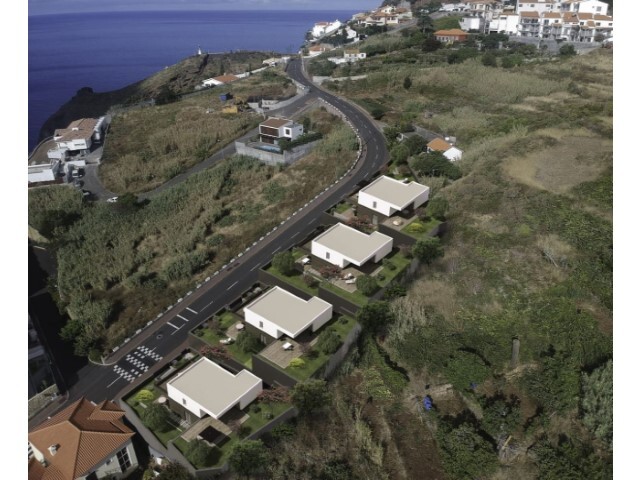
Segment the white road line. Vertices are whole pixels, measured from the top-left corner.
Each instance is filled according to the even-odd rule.
[[[261,265],[257,264],[255,266],[250,269],[250,271],[253,271]]]
[[[235,282],[230,286],[226,289],[227,291],[234,287],[238,282],[237,280],[236,282]]]
[[[309,225],[310,225],[316,221],[316,219],[315,219],[311,220],[311,221],[306,224]]]
[[[109,388],[119,380],[123,377],[119,375],[118,374],[118,378],[117,378],[106,387]]]
[[[276,248],[272,253],[273,254],[277,253],[279,251],[280,247]]]
[[[176,329],[175,331],[170,334],[172,335],[178,332],[179,329]]]
[[[166,323],[175,329],[178,330],[182,327],[177,327],[171,323],[169,322]]]
[[[186,322],[190,322],[189,321],[188,319],[184,317],[179,314],[176,315],[176,316]]]
[[[188,307],[185,309],[188,310],[193,313],[196,314],[200,313]]]

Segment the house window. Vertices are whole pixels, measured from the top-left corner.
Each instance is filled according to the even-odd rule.
[[[185,398],[182,399],[182,404],[185,405],[187,404],[185,403],[187,403]]]
[[[377,201],[373,201],[373,207],[374,209],[377,208]]]
[[[330,259],[330,252],[326,252],[325,254],[325,258],[328,259]]]
[[[130,468],[131,467],[131,463],[127,448],[126,447],[118,452],[117,451],[117,456],[120,467],[122,472],[124,472]]]
[[[261,328],[262,330],[263,326],[263,321],[259,321],[259,328]]]
[[[599,12],[600,12],[602,7],[596,7],[596,11]]]

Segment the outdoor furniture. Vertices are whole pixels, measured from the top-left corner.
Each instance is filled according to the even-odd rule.
[[[235,328],[237,329],[235,330],[242,331],[244,328],[244,324],[240,323],[238,323],[239,324],[236,324]]]
[[[346,280],[345,283],[348,284],[354,284],[356,283],[356,279],[354,278],[352,279]]]
[[[343,279],[346,280],[353,279],[354,277],[354,275],[352,273],[348,273],[344,275]]]
[[[305,258],[302,258],[301,262],[304,266],[305,265],[311,262],[310,258],[308,257],[303,257]]]
[[[402,221],[398,219],[396,220],[392,221],[393,225],[398,226],[402,225]]]
[[[290,343],[289,342],[285,342],[282,346],[283,349],[286,350],[291,350],[293,349],[293,345]]]

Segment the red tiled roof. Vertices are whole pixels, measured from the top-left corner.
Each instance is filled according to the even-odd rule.
[[[123,412],[112,402],[105,401],[98,405],[94,405],[84,398],[82,398],[65,409],[36,427],[28,435],[29,442],[43,455],[47,462],[45,467],[30,464],[29,480],[71,480],[87,474],[123,446],[135,433],[122,423]],[[57,445],[57,451],[53,456],[48,449],[53,445]]]
[[[448,150],[452,147],[452,145],[445,141],[439,138],[436,138],[427,144],[427,147],[433,150],[438,151],[444,152]]]
[[[262,126],[270,127],[274,128],[278,128],[287,124],[291,123],[291,120],[272,117],[265,121],[260,124]]]
[[[75,139],[84,139],[93,135],[93,132],[98,122],[98,119],[85,118],[72,121],[67,128],[61,129],[56,129],[53,136],[57,138],[56,140],[61,142],[68,141]]]
[[[237,76],[233,75],[223,75],[221,76],[213,77],[215,81],[216,80],[223,83],[229,83],[239,79]]]
[[[468,35],[468,33],[460,29],[450,29],[448,30],[441,30],[437,31],[434,35],[439,36],[451,36]]]

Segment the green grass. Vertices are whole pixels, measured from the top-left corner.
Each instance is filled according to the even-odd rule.
[[[416,219],[404,227],[401,231],[406,234],[418,240],[424,239],[428,237],[430,231],[441,223],[438,219],[431,219],[428,221],[423,221]],[[412,230],[411,226],[415,224],[419,224],[421,228],[419,232]]]
[[[335,211],[340,214],[343,213],[351,208],[352,208],[352,204],[348,202],[343,202],[345,201],[341,202],[336,206]]]
[[[349,292],[339,287],[334,285],[329,282],[325,281],[321,283],[322,287],[338,295],[359,306],[363,306],[367,304],[370,299],[357,290],[353,292]]]
[[[293,275],[289,276],[284,275],[272,266],[270,266],[266,271],[269,273],[291,285],[300,289],[312,295],[317,296],[318,294],[318,289],[309,286],[304,282],[302,274],[297,272]]]
[[[136,393],[144,389],[151,391],[154,395],[153,399],[150,403],[154,401],[160,396],[164,394],[161,390],[154,385],[153,380],[133,392],[125,401],[133,408],[139,418],[140,418],[145,408],[140,405],[134,398]],[[156,437],[159,440],[166,446],[169,440],[172,440],[181,434],[181,430],[171,423],[166,423],[164,430],[153,430],[149,429]]]
[[[395,254],[386,258],[390,263],[396,267],[396,268],[392,270],[385,265],[380,273],[384,276],[384,280],[376,279],[381,287],[385,287],[387,285],[393,280],[404,272],[411,262],[411,259],[406,258],[399,250]]]

